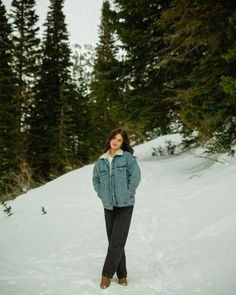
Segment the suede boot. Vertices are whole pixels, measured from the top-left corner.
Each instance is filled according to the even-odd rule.
[[[110,283],[110,278],[106,276],[102,276],[100,286],[102,289],[105,289],[109,287]]]
[[[123,278],[118,278],[118,284],[122,285],[123,286],[127,286],[128,282],[127,283],[127,278],[125,277]]]

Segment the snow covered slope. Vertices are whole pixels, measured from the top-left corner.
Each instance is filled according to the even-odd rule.
[[[13,215],[8,217],[0,207],[0,295],[44,295],[49,294],[58,295],[117,294],[150,295],[156,294],[179,295],[203,294],[208,295],[236,295],[236,289],[236,165],[236,159],[221,155],[215,156],[216,161],[196,156],[201,154],[204,150],[198,149],[175,156],[151,157],[152,148],[164,145],[166,139],[179,143],[180,139],[178,134],[164,136],[135,147],[135,151],[142,173],[142,181],[137,191],[135,208],[126,248],[129,285],[125,287],[118,285],[115,276],[108,290],[100,290],[99,285],[101,271],[106,253],[107,243],[102,205],[93,190],[91,180],[93,165],[89,165],[64,175],[45,185],[33,190],[8,203],[12,208]],[[48,214],[42,214],[42,206]]]

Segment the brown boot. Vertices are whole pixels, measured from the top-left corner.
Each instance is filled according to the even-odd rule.
[[[118,284],[122,285],[123,286],[127,286],[128,282],[127,283],[127,278],[125,277],[121,278],[118,278]]]
[[[106,276],[102,276],[100,286],[102,289],[108,288],[110,284],[110,278]]]

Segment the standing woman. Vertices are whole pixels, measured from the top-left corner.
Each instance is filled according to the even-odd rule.
[[[127,276],[125,250],[124,249],[129,230],[133,210],[133,206],[135,202],[135,192],[140,182],[141,176],[140,169],[136,160],[133,154],[133,149],[131,148],[127,133],[124,129],[116,129],[111,131],[106,145],[105,152],[95,163],[93,171],[93,186],[104,207],[104,211],[107,235],[109,244],[107,253],[103,267],[100,287],[105,288],[109,287],[111,279],[116,272],[118,279],[118,283],[125,286],[127,285]]]

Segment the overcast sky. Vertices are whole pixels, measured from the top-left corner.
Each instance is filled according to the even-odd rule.
[[[79,44],[81,45],[86,44],[90,44],[95,46],[98,40],[98,27],[100,23],[101,10],[102,6],[103,0],[64,0],[64,13],[66,18],[67,28],[70,36],[70,40],[71,44]],[[39,24],[41,28],[43,23],[45,22],[49,4],[49,0],[36,0],[36,11],[40,19]],[[6,7],[8,11],[10,7],[12,0],[1,0]]]

